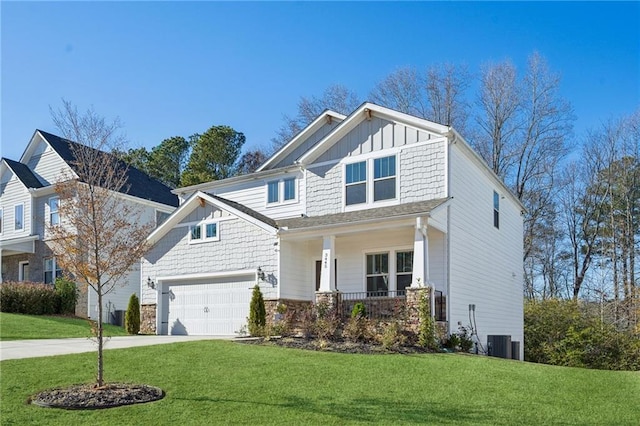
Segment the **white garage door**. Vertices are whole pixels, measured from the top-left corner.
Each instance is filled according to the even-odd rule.
[[[172,335],[233,335],[243,327],[249,314],[249,306],[252,292],[252,288],[255,284],[253,277],[235,277],[230,280],[216,280],[212,282],[206,282],[165,285],[163,291],[164,309],[165,324],[162,326],[164,333]]]

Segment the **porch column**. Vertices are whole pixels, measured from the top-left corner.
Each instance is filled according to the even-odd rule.
[[[322,261],[319,292],[336,292],[335,271],[335,236],[324,236],[323,239]]]
[[[413,276],[411,287],[423,287],[429,285],[428,243],[427,224],[427,220],[421,217],[417,217],[416,222],[414,241]]]

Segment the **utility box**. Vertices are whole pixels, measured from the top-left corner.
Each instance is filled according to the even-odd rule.
[[[512,341],[511,344],[511,359],[518,360],[520,360],[520,342],[516,341]]]
[[[487,341],[488,355],[491,356],[503,358],[508,359],[512,359],[512,344],[510,335],[487,335]]]
[[[116,325],[122,327],[124,326],[125,312],[124,310],[114,310],[111,314],[111,323],[112,325]]]

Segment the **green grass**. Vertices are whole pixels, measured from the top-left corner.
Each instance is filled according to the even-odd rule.
[[[79,318],[56,316],[42,316],[0,313],[0,340],[42,339],[59,338],[87,337],[91,336],[91,326],[89,321]],[[123,327],[119,327],[110,325],[105,325],[105,335],[111,336],[128,335]]]
[[[44,424],[49,425],[87,424],[92,425],[130,424],[179,425],[232,424],[405,424],[533,425],[550,424],[577,425],[637,425],[640,414],[640,377],[639,373],[602,371],[549,366],[477,356],[449,354],[419,355],[358,355],[317,352],[249,345],[226,341],[200,341],[105,351],[105,376],[107,380],[149,384],[163,388],[167,394],[163,400],[147,404],[94,411],[71,411],[43,408],[25,404],[28,397],[40,390],[93,381],[95,354],[82,354],[1,362],[0,405],[2,425]]]

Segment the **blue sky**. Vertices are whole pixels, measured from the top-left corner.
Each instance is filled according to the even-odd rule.
[[[91,105],[106,118],[120,117],[131,146],[151,148],[167,137],[203,132],[212,125],[227,124],[247,135],[246,147],[267,146],[282,122],[283,114],[295,114],[299,96],[320,95],[327,86],[340,83],[356,91],[363,100],[376,83],[397,68],[409,65],[421,68],[446,61],[465,64],[476,73],[483,63],[509,58],[522,70],[528,55],[537,49],[548,61],[551,69],[562,74],[561,94],[574,106],[576,136],[608,119],[631,113],[640,106],[640,3],[554,2],[501,2],[497,3],[435,2],[405,3],[370,2],[286,3],[153,2],[1,2],[1,156],[18,160],[36,127],[55,133],[48,107],[58,108],[63,97],[84,110]]]

